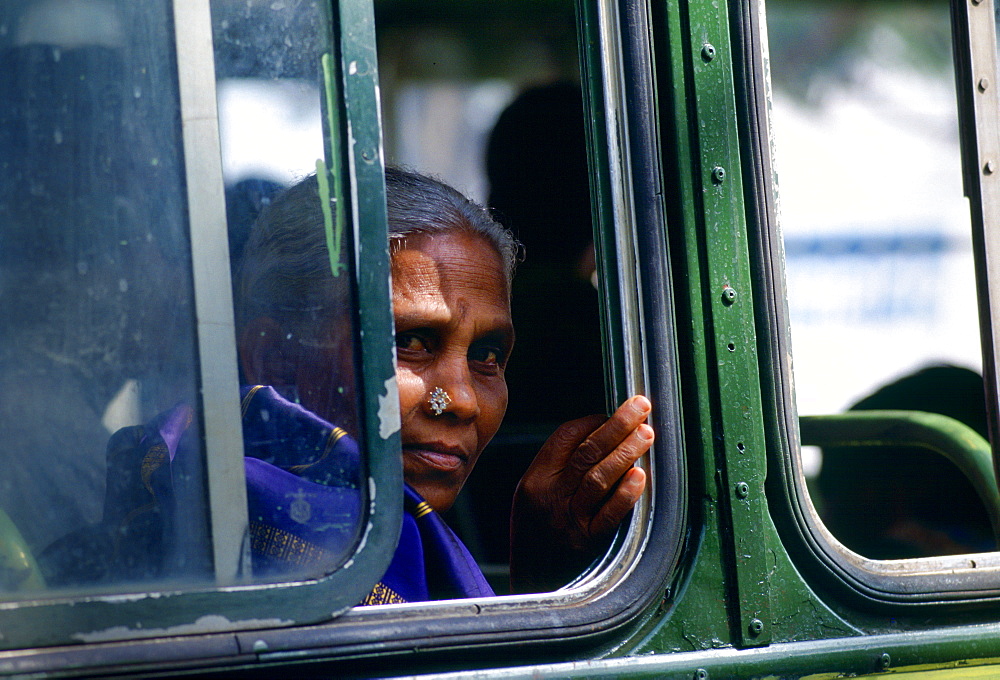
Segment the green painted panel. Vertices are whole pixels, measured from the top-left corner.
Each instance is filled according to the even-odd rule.
[[[736,596],[739,606],[736,634],[738,643],[747,647],[769,643],[771,622],[766,561],[769,547],[763,520],[766,504],[763,492],[764,468],[764,443],[756,359],[756,349],[741,178],[727,17],[714,2],[689,2],[689,60],[694,93],[699,165],[697,177],[702,193],[703,216],[700,225],[705,267],[701,291],[714,343],[709,349],[716,356],[710,375],[719,385],[714,422],[721,430],[717,439],[723,506],[729,508],[731,549],[734,555]]]
[[[671,246],[679,276],[679,321],[686,371],[683,384],[692,500],[691,517],[697,528],[685,568],[671,593],[673,603],[662,620],[650,621],[633,639],[632,653],[641,653],[758,646],[774,642],[858,635],[859,631],[839,618],[807,586],[784,551],[770,518],[763,492],[766,459],[754,327],[748,251],[727,18],[717,2],[661,2],[655,13],[662,20],[655,33],[667,173],[674,177]],[[750,628],[755,618],[763,624],[759,631]]]

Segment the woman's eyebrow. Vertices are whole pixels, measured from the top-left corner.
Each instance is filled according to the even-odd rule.
[[[447,324],[453,321],[454,317],[453,313],[444,305],[435,305],[429,309],[425,306],[421,306],[419,310],[408,310],[406,305],[394,305],[394,318],[397,326],[404,325],[415,327],[420,326],[437,326]]]
[[[508,349],[514,344],[515,334],[513,325],[509,321],[497,327],[490,329],[481,335],[478,341],[490,341],[502,344]]]

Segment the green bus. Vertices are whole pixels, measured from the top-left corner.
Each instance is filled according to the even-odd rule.
[[[727,0],[0,0],[0,547],[0,675],[19,677],[632,677],[681,678],[994,677],[1000,670],[1000,495],[992,443],[1000,438],[1000,349],[992,333],[1000,225],[1000,81],[995,0]],[[508,416],[445,521],[461,538],[497,596],[397,603],[371,598],[394,557],[405,512],[384,171],[390,164],[436,175],[489,207],[525,246],[512,294],[518,343],[510,363]],[[284,189],[314,174],[319,189],[326,274],[340,282],[341,359],[322,384],[339,413],[338,432],[357,442],[357,456],[335,472],[356,510],[335,520],[338,546],[317,552],[287,537],[283,555],[303,555],[295,569],[261,570],[249,557],[262,540],[246,463],[247,366],[241,362],[240,270],[253,225]],[[507,594],[510,501],[532,457],[558,423],[596,411],[612,412],[633,393],[649,397],[656,444],[639,461],[647,488],[601,556],[547,592]],[[301,525],[318,511],[304,487],[291,486],[276,507]]]

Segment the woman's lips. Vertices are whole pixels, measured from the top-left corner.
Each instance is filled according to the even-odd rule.
[[[404,455],[419,459],[427,466],[444,471],[451,471],[459,469],[467,463],[468,457],[461,448],[432,443],[418,443],[416,444],[407,444],[402,447]]]

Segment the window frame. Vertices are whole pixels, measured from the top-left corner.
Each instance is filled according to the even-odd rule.
[[[262,619],[260,599],[286,593],[295,597],[267,610],[293,614],[299,602],[315,607],[317,589],[305,584],[265,589],[250,587],[200,595],[220,609],[227,595],[239,614],[255,619],[226,621],[223,629],[234,632],[162,641],[109,642],[90,647],[85,665],[153,664],[200,656],[226,659],[221,663],[305,663],[337,656],[481,645],[502,650],[515,643],[520,655],[540,647],[613,646],[624,628],[639,626],[643,612],[661,602],[683,554],[688,504],[671,273],[668,259],[657,108],[650,1],[578,0],[578,22],[590,151],[596,239],[605,310],[606,368],[611,377],[611,398],[616,404],[637,390],[649,394],[655,406],[651,419],[658,440],[645,461],[651,485],[605,559],[576,583],[553,593],[357,608],[338,616],[327,607],[326,622],[302,627],[302,621]],[[363,54],[368,67],[364,82],[347,80],[345,112],[354,119],[353,136],[364,130],[377,135],[377,103],[371,95],[377,88],[371,2],[341,2],[344,54]],[[380,153],[373,163],[356,140],[350,165],[357,174],[350,193],[355,204],[385,215]],[[386,252],[385,234],[377,246],[370,230],[363,232],[355,255],[366,263],[358,275],[381,279],[386,288],[359,301],[366,340],[373,326],[389,340],[384,323],[365,326],[364,314],[385,315],[389,294],[387,272],[368,270],[369,247]],[[370,378],[366,363],[364,384],[368,422],[396,395],[385,387],[395,379]],[[398,431],[371,461],[388,469],[389,482],[401,488]],[[57,667],[70,659],[62,650],[30,654],[17,660],[21,672]],[[391,522],[374,527],[368,541],[387,539]],[[381,483],[375,500],[390,506],[391,495]],[[363,109],[353,108],[358,92],[363,91]],[[353,568],[333,574],[327,581],[359,568],[357,560]],[[193,601],[191,597],[177,595],[178,605]],[[162,629],[147,632],[152,637],[171,633]],[[207,628],[176,632],[215,633]],[[101,604],[106,612],[122,602]],[[382,504],[372,511],[391,514]]]
[[[740,46],[737,90],[744,157],[751,159],[744,169],[754,282],[758,297],[756,319],[769,468],[766,490],[770,512],[789,555],[810,581],[860,611],[912,615],[943,607],[955,611],[974,611],[1000,601],[1000,552],[979,553],[974,556],[946,556],[901,560],[871,560],[846,549],[826,528],[809,498],[801,461],[799,425],[792,385],[788,311],[785,300],[784,251],[777,219],[769,116],[770,94],[764,0],[751,0],[734,13],[733,41]],[[956,81],[959,94],[963,167],[972,210],[974,233],[983,234],[983,200],[978,195],[978,176],[985,176],[975,150],[976,117],[971,108],[978,78],[973,80],[972,41],[993,40],[991,67],[996,74],[992,11],[976,10],[989,16],[989,37],[979,26],[977,39],[969,33],[981,19],[970,17],[972,9],[992,7],[993,0],[952,0],[952,32],[955,37]],[[994,363],[989,317],[981,315],[985,365]],[[994,139],[1000,131],[995,116],[989,134]],[[989,396],[991,379],[988,369],[984,372]],[[997,405],[995,390],[989,404]],[[980,291],[984,281],[977,271]],[[985,260],[977,254],[977,266]]]
[[[970,204],[972,220],[972,238],[976,277],[983,362],[983,375],[986,394],[990,440],[996,451],[1000,436],[1000,344],[996,340],[995,324],[1000,324],[1000,288],[996,284],[1000,279],[1000,230],[987,226],[996,224],[1000,209],[1000,98],[995,82],[999,75],[997,51],[997,18],[994,0],[952,0],[952,18],[955,53],[964,189]],[[994,455],[994,469],[1000,472],[1000,451]]]
[[[652,485],[635,509],[630,526],[620,534],[606,557],[578,581],[556,592],[466,600],[405,604],[353,609],[331,623],[310,629],[273,630],[239,635],[242,645],[261,642],[268,650],[260,660],[325,658],[338,650],[360,649],[376,635],[379,653],[412,649],[415,643],[429,652],[459,645],[486,645],[499,649],[515,643],[522,654],[525,644],[554,645],[600,644],[636,618],[661,596],[681,557],[687,504],[672,298],[666,243],[652,51],[650,40],[651,7],[647,1],[580,0],[577,4],[590,155],[598,266],[600,275],[606,362],[612,407],[638,390],[654,397],[655,408],[651,420],[658,437],[646,464]]]
[[[315,623],[338,615],[366,597],[391,560],[402,519],[402,496],[382,490],[402,487],[398,399],[395,376],[393,319],[389,307],[389,254],[386,225],[372,9],[369,2],[322,3],[331,31],[331,52],[326,73],[327,100],[340,110],[325,110],[326,122],[326,153],[332,181],[341,181],[349,203],[345,213],[355,250],[349,257],[366,265],[354,268],[358,302],[357,323],[361,345],[357,353],[363,389],[364,449],[367,453],[367,508],[359,521],[362,531],[353,555],[331,573],[313,580],[251,584],[237,578],[247,539],[235,343],[218,140],[210,0],[173,0],[172,23],[186,29],[173,35],[177,51],[192,50],[200,62],[193,68],[178,57],[186,177],[189,191],[189,225],[192,241],[192,262],[196,286],[196,324],[202,356],[201,376],[212,520],[232,521],[238,527],[215,542],[216,586],[153,583],[145,593],[136,585],[0,602],[0,650],[241,630]],[[214,361],[203,355],[222,347],[222,360]],[[21,658],[10,663],[32,668],[33,660]]]

